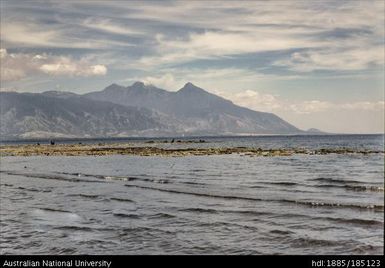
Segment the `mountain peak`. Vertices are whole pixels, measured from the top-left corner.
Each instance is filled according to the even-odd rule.
[[[105,90],[111,90],[121,89],[125,88],[115,83],[114,83],[105,88]]]
[[[134,85],[133,83],[131,87],[136,88],[141,88],[145,87],[145,86],[144,82],[140,81],[135,82]]]
[[[184,86],[184,87],[189,86],[194,86],[195,88],[195,85],[190,82],[187,82]]]
[[[190,82],[188,82],[178,91],[183,92],[195,92],[193,91],[200,92],[204,92],[206,91],[201,88],[196,86]]]

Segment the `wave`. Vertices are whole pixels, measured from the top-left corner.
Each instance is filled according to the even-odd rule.
[[[1,183],[0,182],[0,186],[11,187],[15,186],[13,184]]]
[[[79,231],[87,231],[91,232],[95,230],[95,228],[83,226],[57,226],[52,228],[60,230]]]
[[[254,231],[261,231],[259,227],[254,225],[242,224],[234,222],[220,221],[217,221],[213,222],[198,222],[199,224],[199,226],[206,226],[211,227],[211,228],[215,226],[220,227],[227,226],[228,228],[232,228],[237,227]],[[233,229],[228,229],[231,230]]]
[[[364,244],[362,245],[358,245],[352,250],[355,252],[359,254],[367,254],[369,252],[374,252],[372,251],[379,252],[374,254],[383,255],[383,245],[381,246],[368,244]]]
[[[117,217],[124,218],[139,219],[140,217],[140,215],[136,214],[130,214],[129,212],[129,214],[121,212],[116,212],[112,214]]]
[[[103,178],[107,180],[113,180],[130,181],[137,181],[148,182],[164,184],[168,184],[169,182],[169,180],[161,179],[151,179],[135,177],[119,176],[104,176]]]
[[[299,238],[289,241],[292,245],[294,247],[312,247],[332,246],[342,245],[346,244],[346,241],[336,241],[320,239],[310,238]]]
[[[62,172],[56,172],[54,173],[68,175],[75,176],[79,176],[77,177],[83,176],[87,176],[85,174],[77,173]]]
[[[135,227],[125,228],[119,229],[119,234],[122,236],[127,235],[133,233],[137,234],[143,232],[149,232],[152,236],[156,231],[157,233],[170,234],[175,235],[175,232],[170,231],[158,228],[152,227],[140,226]]]
[[[314,187],[321,188],[342,188],[350,191],[365,192],[384,192],[384,187],[378,186],[359,185],[344,185],[326,184],[321,184],[323,185],[318,185]]]
[[[181,184],[196,185],[206,185],[208,184],[196,182],[180,182]]]
[[[251,186],[245,186],[248,188],[267,188],[265,186],[253,185]]]
[[[292,203],[309,206],[314,207],[325,207],[340,208],[361,209],[371,209],[377,211],[381,211],[385,210],[383,205],[365,204],[349,204],[329,202],[319,201],[309,201],[295,200],[291,200],[283,199],[285,200],[280,200],[281,202]]]
[[[317,221],[330,221],[336,223],[346,224],[363,225],[374,226],[381,225],[385,224],[381,221],[372,219],[349,218],[330,217],[316,216],[308,214],[307,214],[282,213],[284,214],[274,214],[275,217],[284,218],[302,218],[306,219],[306,221],[316,220]],[[331,228],[338,227],[337,225],[331,224],[330,226]]]
[[[384,192],[384,187],[370,186],[360,186],[350,185],[346,185],[345,188],[349,190],[358,191],[362,191],[379,192]]]
[[[99,179],[103,179],[104,181],[105,177],[106,176],[102,175],[89,174],[74,172],[55,172],[56,174],[60,174],[73,176],[78,177],[90,177]]]
[[[115,229],[107,227],[84,226],[76,225],[66,225],[62,226],[55,226],[51,228],[61,230],[78,231],[115,231]]]
[[[288,186],[292,186],[299,185],[298,183],[292,182],[265,182],[263,183],[277,185]]]
[[[202,208],[181,208],[183,209],[178,209],[178,211],[198,213],[214,213],[212,214],[221,213],[225,213],[238,214],[254,216],[259,216],[276,215],[276,214],[269,212],[262,212],[250,210],[224,210],[220,209]]]
[[[112,197],[108,199],[110,199],[110,200],[122,202],[127,202],[134,203],[136,202],[130,199],[120,198],[116,197]]]
[[[53,191],[48,189],[44,189],[28,188],[20,186],[18,187],[17,188],[17,189],[29,191],[34,192],[51,192]]]
[[[57,176],[49,174],[33,173],[27,173],[8,171],[0,171],[0,173],[4,173],[8,175],[25,176],[23,177],[34,178],[43,179],[54,180],[72,182],[77,182],[96,183],[103,183],[103,181],[97,180],[87,180],[76,178],[70,178],[61,176]]]
[[[114,180],[127,181],[128,179],[127,177],[123,177],[111,176],[104,176],[104,179],[107,180]]]
[[[286,235],[293,234],[293,233],[292,231],[288,231],[275,229],[276,230],[272,230],[269,232],[273,234]]]
[[[59,209],[47,208],[43,208],[39,207],[37,208],[36,209],[44,211],[53,212],[68,213],[74,214],[70,211]]]
[[[198,196],[215,198],[232,199],[237,199],[255,201],[265,201],[262,199],[249,197],[245,197],[226,195],[217,195],[205,193],[190,192],[177,190],[172,189],[158,188],[147,186],[137,185],[127,184],[124,186],[128,187],[132,187],[144,189],[166,192],[178,194],[182,194],[193,195]]]
[[[176,218],[176,216],[168,213],[160,212],[162,213],[157,213],[153,215],[150,216],[150,218]]]
[[[342,184],[352,183],[361,184],[365,182],[354,180],[349,180],[339,179],[324,177],[318,177],[320,178],[309,179],[309,181],[317,181],[329,183]]]
[[[335,221],[335,222],[351,224],[364,225],[371,225],[369,226],[378,225],[383,225],[384,223],[380,221],[367,219],[354,219],[338,218],[326,217],[321,219],[326,219],[331,221]]]
[[[215,209],[198,208],[182,208],[184,209],[179,209],[179,211],[189,212],[204,213],[217,213],[220,211]]]
[[[182,194],[198,196],[203,197],[214,198],[229,199],[233,199],[251,201],[274,202],[285,203],[301,205],[313,207],[336,208],[363,209],[370,209],[376,211],[384,211],[384,205],[366,204],[349,204],[319,201],[296,200],[284,199],[267,199],[251,197],[230,195],[208,194],[210,193],[192,192],[173,189],[159,188],[147,186],[127,184],[124,186],[158,191],[171,193],[178,194]]]
[[[104,198],[103,196],[97,195],[80,194],[79,194],[70,194],[66,196],[71,196],[80,197],[88,199],[97,199]]]
[[[311,181],[317,181],[326,183],[330,184],[310,185],[302,184],[294,182],[283,181],[273,182],[262,182],[265,184],[277,185],[286,186],[293,186],[300,185],[312,187],[323,188],[345,188],[346,190],[357,191],[380,192],[384,192],[384,187],[379,186],[357,185],[354,184],[363,184],[363,182],[354,180],[347,180],[331,178],[323,177],[318,177],[320,178],[308,179]],[[104,180],[136,181],[140,181],[144,182],[164,184],[170,184],[171,182],[166,179],[155,179],[135,177],[125,176],[115,176],[95,175],[89,174],[77,173],[59,172],[62,174],[81,177],[81,176],[88,177],[92,177]],[[28,176],[35,177],[51,179],[71,181],[74,182],[99,182],[101,181],[88,180],[84,180],[77,178],[67,178],[51,176],[45,176],[40,174],[36,176],[32,174],[26,175],[23,176]],[[180,182],[181,184],[196,185],[206,185],[208,184],[197,182]],[[248,188],[266,188],[263,186],[253,185]],[[11,175],[20,175],[20,173],[14,173]]]

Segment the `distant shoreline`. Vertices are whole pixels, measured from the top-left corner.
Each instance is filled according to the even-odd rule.
[[[131,143],[115,143],[113,144],[100,143],[96,144],[68,144],[46,145],[35,144],[17,145],[10,145],[0,146],[0,156],[40,156],[95,156],[118,155],[156,156],[169,156],[173,157],[188,156],[222,155],[231,154],[236,154],[248,156],[290,156],[298,154],[309,155],[344,154],[358,154],[362,155],[373,154],[384,154],[384,150],[364,150],[345,148],[335,148],[305,149],[301,148],[295,149],[282,148],[276,149],[264,149],[252,147],[231,147],[215,148],[211,147],[201,148],[164,148],[153,146],[136,146]],[[205,141],[183,141],[179,140],[174,143],[184,144],[189,143],[199,143]],[[168,143],[168,141],[158,142],[149,140],[148,144],[159,143]]]
[[[174,139],[183,140],[215,139],[225,139],[248,138],[279,137],[294,137],[301,136],[306,137],[317,136],[315,137],[325,136],[329,137],[334,136],[385,136],[385,133],[354,134],[334,133],[324,133],[320,134],[310,133],[308,134],[257,134],[249,135],[251,134],[243,135],[217,135],[209,136],[211,135],[193,136],[156,136],[152,137],[150,136],[116,137],[49,137],[27,138],[12,138],[0,139],[0,145],[11,144],[36,143],[48,144],[50,140],[54,140],[58,142],[68,143],[75,142],[85,142],[112,141],[146,141],[153,140],[157,141],[162,140],[170,140]]]

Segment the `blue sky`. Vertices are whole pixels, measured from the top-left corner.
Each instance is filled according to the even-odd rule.
[[[229,99],[237,104],[257,110],[275,113],[297,126],[304,129],[313,127],[332,132],[361,133],[384,133],[384,0],[365,1],[204,1],[15,1],[1,0],[1,90],[27,92],[40,92],[48,90],[62,90],[83,93],[102,89],[112,83],[129,85],[138,80],[169,90],[176,91],[189,81],[211,92]]]

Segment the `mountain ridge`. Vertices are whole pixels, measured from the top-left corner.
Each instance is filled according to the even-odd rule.
[[[302,131],[274,114],[256,111],[236,105],[231,101],[211,93],[189,82],[177,91],[173,92],[140,82],[136,82],[126,87],[114,83],[101,90],[80,95],[75,93],[62,91],[46,91],[42,93],[9,93],[1,92],[1,124],[0,132],[1,136],[18,137],[27,137],[33,133],[42,133],[68,136],[85,137],[106,136],[110,137],[129,136],[141,136],[210,135],[248,135],[271,134],[306,134],[306,131]]]
[[[102,100],[124,105],[133,105],[155,110],[179,120],[182,120],[187,126],[188,131],[204,131],[210,133],[226,133],[230,134],[235,133],[279,134],[294,133],[303,133],[303,131],[286,122],[274,114],[270,113],[260,112],[236,105],[231,101],[211,93],[189,82],[176,92],[172,92],[152,86],[147,86],[140,82],[140,86],[143,91],[132,90],[138,87],[139,83],[137,82],[130,86],[126,87],[123,91],[116,92],[110,91],[107,95],[105,90],[85,94],[86,97],[97,100]],[[150,91],[153,93],[152,98],[147,97]]]

